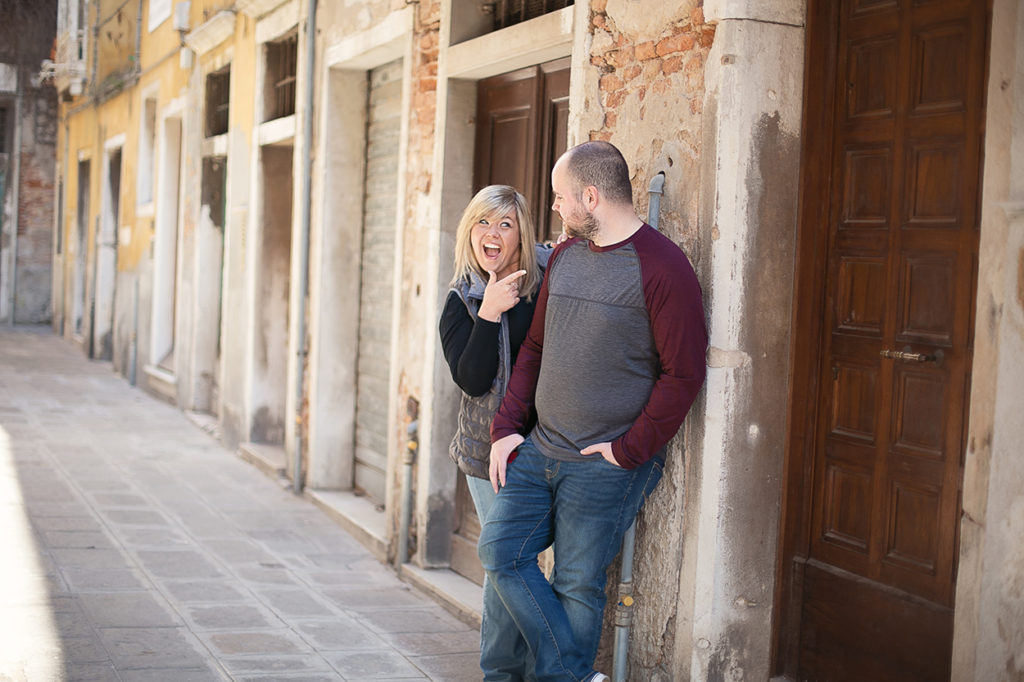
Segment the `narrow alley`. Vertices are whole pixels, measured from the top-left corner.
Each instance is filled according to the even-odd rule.
[[[0,558],[0,680],[194,681],[221,680],[477,680],[478,632],[402,581],[321,511],[247,464],[189,421],[182,412],[130,386],[104,362],[91,362],[45,328],[2,327],[0,334],[0,528],[5,546]]]

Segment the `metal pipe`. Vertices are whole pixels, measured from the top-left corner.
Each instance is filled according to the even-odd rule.
[[[135,386],[137,381],[136,368],[137,363],[139,304],[139,278],[137,274],[135,278],[133,312],[133,326],[131,334],[129,350],[129,365],[128,369],[130,385]]]
[[[616,682],[625,682],[627,670],[629,637],[633,614],[634,601],[633,597],[632,570],[635,546],[635,520],[627,530],[623,538],[620,581],[619,588],[619,599],[617,604],[615,620],[615,635],[612,680]]]
[[[664,193],[665,175],[664,171],[661,171],[652,179],[648,189],[649,197],[648,217],[646,222],[657,230],[659,226],[660,201]]]
[[[17,75],[17,91],[15,103],[15,126],[13,148],[14,153],[13,172],[13,194],[11,243],[10,268],[11,272],[9,306],[9,325],[13,327],[15,323],[15,314],[17,275],[18,239],[20,192],[20,176],[21,154],[23,92],[22,75],[20,71]]]
[[[635,519],[625,533],[622,544],[619,595],[616,611],[612,682],[626,682],[627,676],[629,637],[633,614],[633,565],[635,549],[635,528],[636,524]],[[663,171],[655,175],[648,188],[649,200],[647,223],[656,229],[658,229],[661,197],[664,193],[665,175]]]
[[[411,523],[413,469],[418,448],[418,419],[414,419],[407,428],[408,442],[403,454],[403,477],[400,514],[400,526],[398,540],[398,549],[396,557],[396,565],[400,566],[408,562],[408,536]]]
[[[309,268],[312,164],[311,155],[311,140],[313,131],[314,77],[315,44],[316,40],[316,0],[307,0],[305,102],[302,121],[303,131],[302,149],[303,171],[301,201],[301,247],[299,253],[299,300],[297,334],[296,400],[294,460],[292,486],[294,494],[301,494],[303,487],[302,473],[303,401],[305,388],[304,383],[306,348],[306,302],[309,286]]]

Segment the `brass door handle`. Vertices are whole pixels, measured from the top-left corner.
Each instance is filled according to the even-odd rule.
[[[925,362],[935,362],[941,359],[942,355],[941,350],[935,354],[914,353],[907,351],[900,351],[884,349],[879,352],[882,357],[897,360],[922,363]]]

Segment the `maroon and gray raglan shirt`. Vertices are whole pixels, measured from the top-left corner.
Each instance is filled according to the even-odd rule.
[[[585,460],[580,450],[596,443],[611,442],[615,459],[625,468],[633,468],[662,452],[679,428],[704,381],[707,340],[701,290],[691,264],[676,244],[646,223],[626,240],[603,248],[581,239],[571,239],[558,246],[552,255],[529,332],[519,352],[508,390],[491,428],[492,441],[524,430],[533,406],[538,420],[532,432],[533,442],[542,453],[557,460]]]

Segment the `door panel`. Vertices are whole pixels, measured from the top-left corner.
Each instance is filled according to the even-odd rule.
[[[517,188],[527,199],[533,215],[538,239],[542,241],[556,238],[561,231],[560,218],[551,210],[550,171],[556,159],[565,151],[567,143],[569,70],[569,59],[565,58],[482,80],[478,85],[477,131],[474,170],[474,192],[489,184],[508,184]]]
[[[386,488],[388,396],[390,361],[398,163],[402,93],[402,59],[374,68],[368,75],[368,112],[364,209],[361,254],[361,282],[356,395],[354,485],[377,504],[384,504]]]
[[[965,410],[971,356],[970,339],[978,233],[976,224],[984,100],[986,5],[965,0],[899,1],[849,0],[813,8],[814,29],[829,34],[810,37],[812,46],[831,45],[830,71],[809,70],[808,94],[818,88],[836,93],[826,121],[807,120],[807,127],[824,125],[831,170],[822,177],[805,175],[805,216],[813,216],[818,205],[827,224],[819,264],[825,296],[809,291],[800,295],[804,302],[819,302],[820,346],[808,359],[807,387],[814,412],[805,423],[811,432],[793,438],[810,446],[803,460],[807,476],[795,489],[810,502],[805,512],[795,512],[804,531],[788,532],[793,612],[783,618],[796,625],[783,667],[805,680],[949,679]]]

